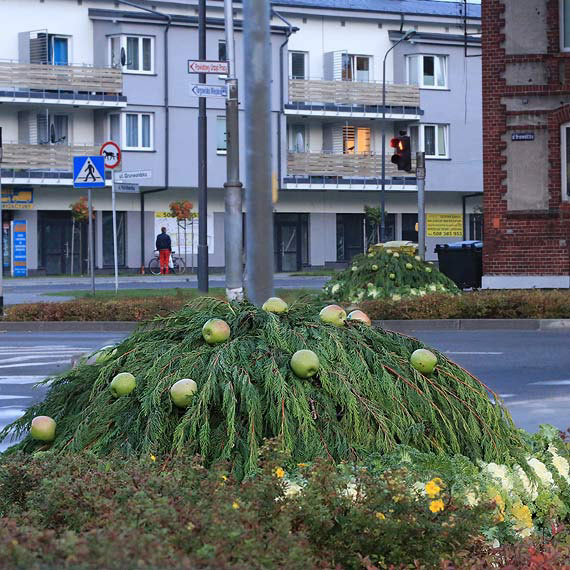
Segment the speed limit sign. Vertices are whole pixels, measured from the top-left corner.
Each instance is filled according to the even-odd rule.
[[[106,141],[101,147],[100,151],[100,155],[104,157],[104,163],[106,168],[113,169],[120,165],[121,159],[121,151],[119,146],[115,142],[111,141]]]

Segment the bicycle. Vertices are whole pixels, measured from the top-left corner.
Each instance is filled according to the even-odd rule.
[[[172,250],[170,259],[171,265],[169,263],[169,273],[176,275],[181,275],[185,273],[186,269],[186,265],[182,257],[175,255],[175,251]],[[159,254],[158,250],[155,250],[153,258],[149,261],[148,266],[148,271],[153,275],[160,275],[160,269]]]

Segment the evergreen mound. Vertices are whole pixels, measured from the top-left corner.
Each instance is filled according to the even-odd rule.
[[[455,283],[437,269],[433,264],[422,261],[420,257],[399,248],[393,248],[378,246],[373,246],[367,254],[362,254],[354,257],[350,266],[330,280],[323,289],[326,297],[338,301],[357,303],[363,300],[386,298],[398,301],[405,297],[423,296],[429,294],[456,294],[460,292]]]
[[[373,452],[386,453],[402,443],[426,452],[460,453],[474,460],[509,462],[524,447],[509,415],[492,392],[476,378],[435,350],[438,363],[432,374],[424,376],[410,365],[410,354],[425,346],[416,339],[349,320],[342,327],[322,323],[318,307],[299,302],[280,315],[267,312],[247,303],[228,303],[209,298],[197,300],[171,316],[157,319],[140,328],[100,358],[93,357],[57,377],[45,380],[52,385],[44,401],[28,409],[24,416],[0,432],[0,441],[11,435],[25,438],[10,451],[64,453],[85,450],[102,457],[114,451],[122,455],[144,457],[166,453],[200,454],[208,465],[218,460],[230,461],[237,477],[256,471],[259,449],[264,438],[279,438],[295,463],[323,457],[336,461],[359,460]],[[309,379],[295,376],[290,365],[292,355],[299,350],[311,350],[319,357],[319,371]],[[48,416],[58,422],[54,441],[50,444],[33,440],[28,434],[33,417]],[[178,380],[191,377],[198,386],[187,408],[174,407],[169,390]],[[228,341],[207,345],[202,335],[203,324],[214,318],[225,320],[232,331]],[[110,385],[114,376],[127,371],[136,377],[136,387],[124,396],[113,395]]]

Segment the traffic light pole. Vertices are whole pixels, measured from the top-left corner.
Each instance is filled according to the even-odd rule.
[[[416,157],[416,175],[418,191],[418,253],[422,260],[425,260],[426,246],[425,247],[426,227],[425,202],[425,180],[426,176],[425,159],[425,152],[417,152]]]

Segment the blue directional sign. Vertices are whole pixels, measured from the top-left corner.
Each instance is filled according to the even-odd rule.
[[[101,188],[105,187],[105,165],[103,156],[80,156],[73,158],[73,186],[76,188]]]
[[[198,97],[205,97],[228,98],[228,87],[225,85],[197,84],[190,84],[190,91],[191,95]]]

